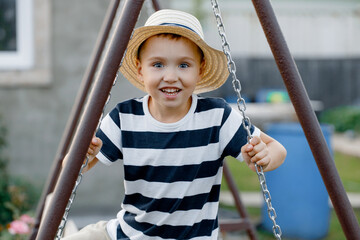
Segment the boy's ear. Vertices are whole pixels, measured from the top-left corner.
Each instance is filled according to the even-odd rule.
[[[139,59],[136,59],[136,64],[137,76],[140,81],[144,81],[142,79],[142,72],[141,72],[142,70],[141,63]]]

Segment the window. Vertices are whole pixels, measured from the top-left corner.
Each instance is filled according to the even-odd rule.
[[[50,47],[51,25],[51,0],[0,0],[0,88],[5,87],[39,87],[48,86],[51,82],[51,51]]]
[[[7,70],[24,70],[33,67],[34,63],[33,25],[33,16],[32,0],[0,0],[0,71]]]

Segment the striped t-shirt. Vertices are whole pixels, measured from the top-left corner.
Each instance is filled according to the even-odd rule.
[[[218,233],[218,207],[223,161],[224,157],[230,155],[241,160],[241,148],[247,141],[247,134],[242,125],[242,117],[223,100],[218,98],[203,98],[192,94],[192,105],[186,116],[176,123],[163,123],[152,118],[148,108],[148,95],[142,98],[129,100],[118,104],[103,120],[97,135],[103,142],[103,146],[97,157],[104,164],[109,165],[119,159],[123,160],[124,170],[124,176],[125,196],[116,219],[109,221],[107,229],[112,239],[217,239]],[[259,135],[260,131],[256,128],[252,128],[253,135]]]

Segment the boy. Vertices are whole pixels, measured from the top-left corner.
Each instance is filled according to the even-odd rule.
[[[108,165],[121,158],[124,164],[125,197],[116,219],[91,225],[68,239],[218,239],[218,208],[223,158],[229,155],[245,161],[251,169],[255,171],[254,163],[262,166],[265,171],[273,170],[282,164],[286,155],[286,151],[281,144],[255,127],[251,127],[252,139],[248,145],[246,130],[242,127],[242,116],[221,99],[199,97],[195,94],[213,90],[221,86],[228,77],[226,59],[223,53],[208,46],[203,39],[201,25],[195,17],[183,12],[172,10],[162,10],[152,14],[143,27],[135,30],[120,70],[127,79],[137,87],[149,93],[145,97],[126,101],[117,105],[103,120],[101,126],[88,150],[89,160],[87,171],[99,161]]]

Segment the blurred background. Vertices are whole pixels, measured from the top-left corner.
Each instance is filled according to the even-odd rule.
[[[54,158],[97,38],[104,17],[110,0],[0,0],[0,188],[0,218],[0,233],[13,218],[24,213],[34,215],[38,200],[51,168]],[[321,123],[330,124],[329,141],[335,157],[344,165],[339,170],[347,192],[360,193],[360,162],[359,143],[360,123],[360,0],[273,0],[272,4],[290,50],[295,60],[314,109]],[[250,0],[219,0],[226,32],[237,69],[237,76],[241,82],[243,95],[249,105],[248,113],[253,123],[265,130],[272,123],[297,122],[291,103],[252,4]],[[110,168],[100,165],[85,175],[72,210],[80,226],[90,221],[89,215],[95,216],[102,215],[114,217],[123,198],[122,167],[120,163]],[[161,7],[187,11],[197,16],[202,24],[206,41],[213,47],[221,49],[221,41],[217,31],[216,23],[209,0],[158,0]],[[119,101],[145,95],[120,76],[113,89],[111,101],[106,108],[106,113]],[[222,88],[204,95],[222,97],[232,104],[235,95],[229,80]],[[152,11],[150,1],[146,0],[137,25],[141,26]],[[261,198],[256,206],[249,206],[255,220],[258,224],[261,213],[254,209],[261,209]],[[238,189],[248,193],[258,192],[259,187],[244,184]],[[258,184],[255,176],[244,171],[242,175]],[[223,204],[231,209],[232,203],[224,200]],[[345,239],[343,235],[331,239]],[[238,165],[231,167],[235,172]],[[245,179],[239,179],[240,185]],[[226,196],[226,185],[223,190]]]

